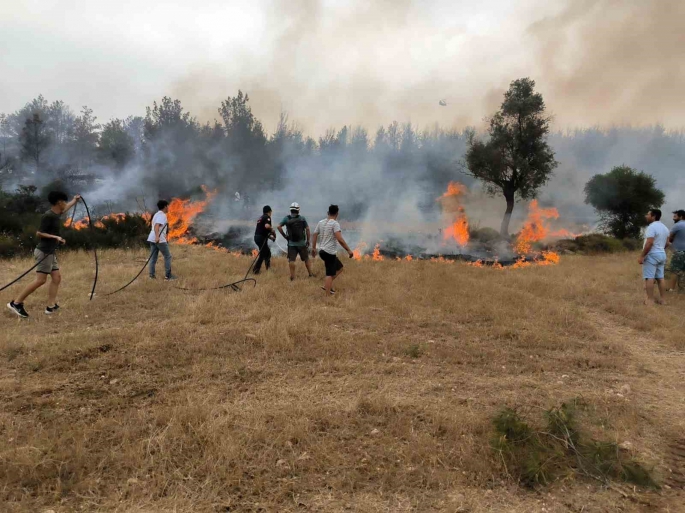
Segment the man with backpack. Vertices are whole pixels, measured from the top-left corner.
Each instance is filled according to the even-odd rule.
[[[283,218],[277,228],[280,233],[288,242],[288,257],[291,281],[295,280],[295,265],[297,254],[304,263],[311,278],[313,275],[309,258],[309,253],[310,229],[305,218],[299,215],[300,207],[298,203],[295,202],[290,205],[290,215]],[[287,234],[284,232],[283,227],[287,228]]]

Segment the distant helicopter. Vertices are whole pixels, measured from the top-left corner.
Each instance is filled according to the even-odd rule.
[[[439,101],[439,105],[442,106],[447,106],[447,103],[445,99],[442,99]]]

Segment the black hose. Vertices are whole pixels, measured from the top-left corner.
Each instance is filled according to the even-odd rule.
[[[4,290],[14,284],[20,280],[41,264],[47,257],[53,254],[54,253],[48,253],[40,260],[29,269],[14,280],[1,288],[0,287],[0,292]]]
[[[93,296],[95,295],[95,291],[97,283],[99,271],[98,257],[95,243],[93,243],[92,249],[93,249],[95,264],[95,275],[93,284],[89,300],[92,300]],[[81,195],[81,200],[85,207],[89,222],[89,226],[92,232],[94,232],[94,227],[87,203]]]
[[[129,282],[120,288],[110,293],[104,294],[105,297],[112,295],[123,290],[133,283],[142,273],[145,269],[149,263],[152,257],[152,252],[151,252],[143,267],[140,270]],[[166,228],[168,233],[168,224],[165,224],[160,231],[160,238]]]
[[[205,291],[218,290],[226,288],[230,288],[235,291],[239,291],[243,290],[238,285],[247,282],[253,282],[253,288],[256,287],[256,279],[252,278],[248,278],[248,276],[260,254],[264,246],[268,241],[268,237],[267,237],[260,248],[258,254],[252,262],[244,278],[240,280],[228,284],[215,287],[205,288],[195,288],[173,287],[179,290],[190,291]]]

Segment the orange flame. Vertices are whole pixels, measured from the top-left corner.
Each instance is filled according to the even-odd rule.
[[[259,251],[256,249],[252,249],[252,253],[251,251],[252,257],[256,257],[255,258],[259,255]]]
[[[369,246],[364,242],[362,240],[353,251],[353,259],[358,261],[362,259],[362,253],[364,249]]]
[[[455,240],[459,246],[465,247],[469,240],[468,220],[464,208],[459,203],[459,197],[463,195],[467,192],[466,186],[458,182],[450,182],[445,193],[437,199],[441,202],[443,212],[446,214],[453,214],[451,224],[447,227],[443,233],[443,241]]]
[[[372,256],[372,260],[375,261],[383,261],[384,257],[380,254],[380,244],[376,244],[373,251]]]
[[[429,258],[431,262],[433,262],[449,264],[453,264],[456,262],[453,260],[449,260],[440,255],[441,256]]]
[[[168,232],[168,239],[173,241],[178,244],[193,244],[197,242],[196,237],[190,237],[186,235],[195,217],[204,211],[207,206],[213,199],[216,195],[217,191],[209,191],[203,184],[202,188],[206,195],[204,200],[198,201],[186,200],[174,198],[169,205],[168,214],[168,221],[169,225]]]
[[[560,216],[556,208],[539,209],[537,200],[533,200],[529,206],[528,216],[523,227],[517,237],[515,244],[515,249],[518,254],[522,255],[530,253],[533,243],[537,242],[548,236],[549,230],[546,221],[550,219],[556,219]]]
[[[484,262],[480,259],[474,262],[469,262],[468,265],[475,267],[481,268],[485,266]]]
[[[412,255],[407,255],[405,258],[405,259],[407,262],[411,262],[413,259]]]
[[[448,184],[447,191],[438,199],[445,199],[445,198],[458,196],[467,193],[467,188],[465,185],[458,182],[451,182]]]
[[[112,213],[94,221],[94,227],[104,229],[105,227],[102,221],[112,220],[118,223],[124,221],[128,215],[125,213]],[[70,218],[65,221],[65,227],[69,228],[70,227],[76,230],[81,230],[85,229],[89,227],[89,223],[88,218],[83,218],[79,220],[72,223],[72,219]]]

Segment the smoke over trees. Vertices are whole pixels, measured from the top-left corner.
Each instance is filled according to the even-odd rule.
[[[483,142],[472,138],[466,156],[466,162],[469,173],[484,182],[486,190],[493,195],[500,193],[504,195],[507,205],[500,232],[503,237],[508,237],[510,221],[516,197],[523,199],[532,199],[536,197],[540,188],[548,182],[557,163],[554,158],[554,153],[547,143],[546,138],[549,131],[549,118],[544,116],[545,107],[542,95],[534,92],[535,82],[527,77],[512,82],[499,111],[491,118],[489,126],[489,141]]]
[[[253,113],[248,95],[240,91],[216,105],[214,121],[201,124],[178,100],[166,97],[152,104],[142,116],[113,119],[100,125],[93,111],[84,107],[77,116],[63,101],[49,102],[41,95],[14,113],[0,116],[0,185],[9,190],[21,185],[44,185],[59,179],[69,190],[87,193],[92,204],[106,204],[117,210],[138,209],[142,195],[150,206],[160,197],[192,195],[203,184],[219,192],[213,207],[218,218],[253,216],[253,210],[245,210],[246,202],[233,202],[236,190],[254,206],[256,202],[284,208],[293,201],[299,201],[307,212],[323,213],[330,202],[340,203],[346,219],[381,221],[405,225],[438,219],[439,206],[434,199],[441,195],[449,181],[458,179],[478,194],[482,183],[473,177],[459,173],[458,163],[466,156],[472,129],[447,129],[435,125],[420,129],[413,124],[395,122],[369,130],[365,127],[348,125],[329,129],[315,138],[306,134],[285,112],[270,132]],[[681,132],[668,132],[660,127],[591,129],[548,133],[549,147],[537,146],[549,166],[552,148],[560,165],[546,186],[538,185],[544,174],[527,183],[534,186],[542,205],[556,205],[562,217],[578,224],[592,224],[596,216],[584,202],[583,186],[594,174],[606,172],[622,161],[654,176],[659,186],[667,192],[666,203],[675,208],[685,189],[682,164],[685,159],[685,138]],[[468,212],[476,224],[493,227],[501,221],[499,205],[477,194]],[[547,132],[543,113],[530,126],[539,135]],[[22,135],[25,126],[33,127],[36,114],[41,123],[37,133]]]

